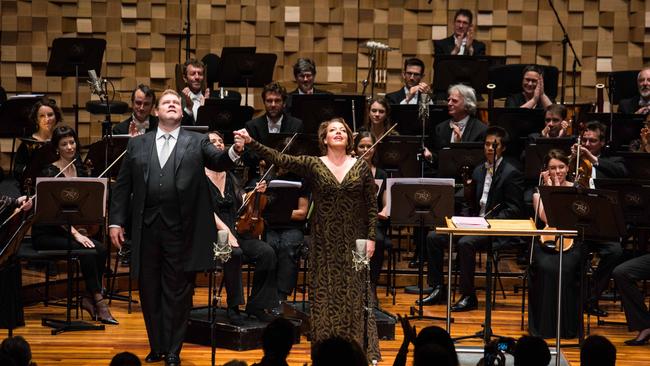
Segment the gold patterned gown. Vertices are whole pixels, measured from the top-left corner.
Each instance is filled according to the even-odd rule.
[[[291,156],[280,153],[253,141],[250,146],[266,160],[285,168],[305,178],[312,190],[314,209],[311,225],[312,242],[309,251],[309,266],[311,326],[312,343],[334,336],[338,336],[355,341],[363,348],[364,328],[364,306],[366,279],[366,271],[356,272],[353,268],[352,254],[356,239],[368,239],[375,240],[375,233],[377,209],[376,204],[376,188],[370,168],[363,159],[359,159],[349,171],[340,184],[320,158],[309,156]],[[367,355],[369,360],[380,360],[380,356],[376,324],[374,314],[370,312],[368,320],[368,344]]]

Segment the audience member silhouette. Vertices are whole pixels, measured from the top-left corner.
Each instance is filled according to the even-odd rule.
[[[134,354],[130,352],[122,352],[115,355],[112,359],[109,366],[141,366],[141,362],[138,357]]]
[[[292,347],[295,336],[295,332],[293,324],[288,320],[284,318],[277,318],[268,324],[263,333],[262,338],[264,355],[262,359],[259,363],[253,364],[253,366],[287,366],[286,359]]]
[[[605,337],[598,335],[592,335],[585,339],[581,347],[580,354],[580,366],[614,366],[616,363],[616,347]]]
[[[514,353],[514,366],[547,366],[551,360],[551,355],[547,343],[541,337],[531,336],[522,336],[517,342]]]
[[[367,366],[368,362],[365,355],[362,350],[360,345],[354,341],[345,339],[339,336],[335,336],[324,340],[313,345],[311,352],[312,366],[330,366],[334,365],[341,366]]]
[[[0,353],[5,355],[12,360],[15,366],[35,366],[35,363],[32,362],[32,358],[31,349],[29,343],[21,336],[15,336],[4,339],[0,346]]]

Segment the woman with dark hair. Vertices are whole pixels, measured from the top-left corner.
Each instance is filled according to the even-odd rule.
[[[524,68],[522,78],[522,92],[510,95],[506,100],[505,106],[508,108],[544,109],[553,103],[545,93],[544,84],[544,80],[542,70],[538,65],[529,65]]]
[[[85,283],[86,295],[82,298],[81,307],[88,312],[93,319],[98,320],[105,324],[118,324],[117,320],[111,315],[107,300],[102,295],[102,273],[106,263],[107,250],[103,243],[90,238],[84,230],[71,227],[70,233],[67,227],[46,225],[41,225],[35,221],[32,230],[32,238],[35,249],[40,250],[67,249],[70,241],[74,249],[85,248],[95,248],[96,253],[79,256],[81,268]],[[51,143],[54,147],[59,158],[54,162],[43,169],[42,176],[53,177],[60,173],[62,177],[71,178],[87,176],[79,158],[78,148],[79,144],[76,132],[71,127],[61,126],[54,129],[52,136]],[[78,159],[71,164],[74,159]]]
[[[22,185],[25,170],[34,156],[34,151],[41,147],[44,143],[50,140],[55,127],[62,121],[62,113],[55,101],[51,99],[43,98],[35,103],[31,110],[29,118],[33,123],[34,132],[26,139],[22,143],[17,150],[14,162],[14,176]]]
[[[533,247],[533,260],[528,269],[530,282],[528,319],[530,334],[546,338],[556,337],[557,304],[557,283],[559,254],[553,249],[545,249],[545,246],[536,243]],[[576,245],[564,252],[562,273],[563,279],[561,325],[561,338],[573,338],[577,336],[579,322],[578,321],[581,312],[578,305],[581,254]],[[545,170],[540,175],[540,185],[547,186],[570,186],[574,184],[566,180],[569,167],[569,158],[562,150],[552,149],[546,155],[544,161]],[[543,226],[547,226],[548,222],[543,203],[539,192],[534,192],[533,197],[533,206]]]
[[[360,131],[355,138],[355,151],[356,155],[363,158],[368,164],[376,183],[379,179],[381,182],[378,188],[377,201],[378,216],[376,232],[375,251],[370,261],[370,277],[373,296],[378,307],[378,301],[376,295],[376,289],[384,259],[384,250],[391,245],[387,232],[390,225],[388,219],[386,200],[387,199],[386,188],[386,180],[388,176],[384,170],[375,166],[374,162],[375,152],[375,147],[371,148],[376,141],[374,135],[368,131]]]
[[[362,271],[355,271],[353,257],[356,239],[367,239],[366,254],[370,258],[374,255],[377,208],[375,185],[371,170],[365,160],[351,157],[354,147],[351,130],[342,118],[335,118],[324,122],[319,126],[318,135],[322,156],[292,156],[280,153],[253,140],[245,129],[235,131],[235,138],[240,139],[266,160],[302,176],[311,188],[314,208],[311,224],[313,240],[309,249],[311,330],[312,342],[320,342],[332,336],[339,336],[364,345],[364,330],[367,330],[367,346],[366,353],[368,360],[379,360],[380,356],[376,325],[373,312],[369,313],[365,324],[364,302],[366,291],[370,291]]]
[[[382,97],[378,97],[370,100],[368,107],[368,118],[361,129],[358,131],[368,131],[376,138],[381,137],[391,126],[390,114],[391,110],[390,105],[386,99]],[[397,131],[394,130],[389,134],[394,135],[398,135]]]

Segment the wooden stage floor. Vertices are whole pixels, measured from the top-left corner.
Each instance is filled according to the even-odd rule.
[[[26,326],[15,330],[14,334],[24,336],[31,344],[34,361],[41,365],[108,365],[111,357],[118,352],[131,351],[143,359],[149,351],[143,319],[138,305],[134,305],[132,314],[128,314],[126,302],[113,302],[111,309],[114,315],[121,323],[117,326],[106,326],[106,330],[64,333],[54,336],[50,335],[50,329],[41,326],[41,317],[46,316],[64,317],[65,308],[56,307],[45,307],[41,304],[25,307]],[[621,366],[646,365],[650,364],[650,346],[636,347],[626,347],[622,341],[633,337],[634,333],[628,332],[625,326],[615,325],[597,325],[595,318],[591,318],[591,333],[604,335],[613,341],[618,350],[617,365]],[[496,334],[515,337],[526,333],[520,329],[520,307],[521,295],[513,293],[510,289],[505,300],[500,295],[493,316],[493,329]],[[480,306],[479,310],[464,313],[454,314],[455,321],[452,325],[452,336],[469,335],[479,330],[484,317],[483,293],[479,291]],[[396,305],[392,305],[391,297],[385,297],[385,289],[379,288],[379,297],[382,308],[394,314],[406,314],[417,297],[398,290]],[[181,356],[184,365],[210,365],[210,348],[185,343]],[[217,364],[221,365],[232,359],[245,360],[250,364],[259,360],[262,356],[262,350],[246,351],[241,352],[217,349]],[[402,339],[402,331],[398,324],[396,328],[396,341],[379,341],[384,360],[379,365],[392,365]],[[310,343],[303,337],[300,344],[294,346],[289,357],[289,365],[302,365],[310,360]],[[610,320],[624,321],[624,317],[620,309],[620,304],[606,303],[602,306],[612,313]],[[579,365],[579,350],[575,348],[567,348],[562,351],[572,365]],[[444,316],[444,305],[425,307],[425,313],[429,315]],[[444,321],[414,321],[418,329],[433,324],[444,327]],[[206,289],[198,288],[194,302],[199,305],[206,300]],[[460,341],[459,346],[481,345],[479,340]],[[7,336],[7,330],[0,330],[0,338]],[[570,340],[565,343],[576,343],[576,340]],[[554,340],[549,340],[549,344],[554,344]]]

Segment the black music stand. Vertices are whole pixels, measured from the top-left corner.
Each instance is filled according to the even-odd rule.
[[[645,116],[641,115],[616,113],[612,114],[608,113],[586,113],[586,121],[598,121],[605,125],[608,129],[608,142],[610,151],[628,150],[630,142],[639,138],[640,132],[644,124]]]
[[[419,227],[421,239],[418,270],[419,304],[417,310],[413,305],[410,309],[410,319],[419,319],[446,320],[446,317],[424,316],[422,303],[424,291],[423,252],[426,245],[425,227],[438,226],[443,224],[446,216],[452,216],[454,208],[454,187],[451,181],[432,178],[419,178],[402,180],[398,178],[393,180],[390,190],[390,212],[391,224]]]
[[[544,203],[545,210],[549,226],[560,229],[577,230],[579,237],[583,243],[585,239],[592,240],[618,240],[625,235],[625,225],[622,208],[619,199],[618,192],[614,191],[597,189],[586,189],[570,187],[563,187],[539,186],[541,198]],[[558,284],[557,335],[559,338],[561,319],[561,299],[563,250],[559,250],[558,277]],[[581,270],[579,309],[583,309],[583,295],[584,270]],[[582,344],[584,337],[584,319],[580,315],[579,324],[579,344]]]
[[[34,141],[36,140],[23,140],[23,143],[34,143],[33,147],[33,151],[31,159],[26,166],[21,178],[22,178],[22,181],[18,183],[21,185],[20,189],[33,191],[36,179],[42,173],[42,169],[48,165],[58,160],[55,147],[49,142],[44,143]]]
[[[386,136],[377,146],[377,151],[376,155],[377,162],[377,166],[383,169],[388,173],[390,177],[421,177],[421,167],[418,158],[421,148],[420,137],[416,136]]]
[[[254,109],[249,106],[241,106],[235,103],[228,101],[224,102],[220,100],[211,101],[199,107],[197,114],[196,126],[208,126],[210,130],[216,130],[224,133],[224,142],[227,144],[232,144],[234,140],[232,132],[244,128],[245,122],[253,118]]]
[[[512,156],[518,159],[523,151],[527,139],[529,135],[542,131],[545,125],[544,117],[545,111],[540,109],[516,108],[493,108],[492,115],[491,125],[499,126],[505,129],[510,136],[510,141],[503,155]]]
[[[248,106],[248,89],[251,87],[262,87],[269,83],[273,80],[273,73],[275,64],[277,59],[277,55],[272,53],[250,53],[250,48],[239,52],[237,51],[222,53],[221,60],[219,64],[219,87],[245,87],[245,105]]]
[[[422,133],[421,123],[418,122],[419,118],[418,105],[402,104],[393,104],[391,107],[391,121],[399,125],[395,128],[400,135],[405,135],[420,136]],[[433,132],[438,124],[444,122],[450,118],[447,107],[433,105],[429,105],[429,119],[426,124],[425,131],[425,135],[430,136]]]
[[[75,102],[74,106],[75,118],[74,123],[75,131],[79,132],[79,118],[78,114],[79,108],[79,79],[80,75],[87,75],[88,70],[95,70],[99,76],[101,73],[101,68],[104,51],[106,47],[106,40],[93,38],[55,38],[52,44],[52,49],[46,71],[46,76],[75,77]]]
[[[460,143],[452,143],[448,146],[442,148],[439,153],[438,158],[439,164],[438,177],[443,178],[453,178],[458,182],[462,182],[462,177],[465,172],[471,176],[474,168],[480,163],[485,161],[484,142],[462,142]]]
[[[302,190],[301,187],[294,186],[290,187],[268,187],[266,193],[272,199],[265,209],[263,216],[268,225],[287,225],[291,224],[291,217],[292,211],[298,207],[298,201]]]
[[[479,56],[445,55],[436,55],[434,59],[433,67],[434,71],[432,87],[437,99],[446,99],[447,94],[447,90],[451,85],[461,83],[472,87],[476,92],[476,96],[478,100],[482,100],[481,94],[487,93],[488,75],[488,71],[491,66],[496,65],[505,64],[505,57],[499,56]]]
[[[567,156],[569,156],[571,147],[575,142],[575,137],[546,138],[540,137],[535,139],[527,144],[525,148],[525,168],[524,175],[526,180],[536,182],[539,180],[540,172],[544,170],[544,158],[551,149],[559,149],[565,152]]]
[[[297,133],[291,144],[284,153],[296,156],[302,155],[315,156],[321,156],[322,154],[320,150],[317,136],[312,134]],[[270,133],[267,138],[265,145],[278,151],[282,151],[288,142],[295,135],[290,133]]]
[[[316,134],[319,126],[321,122],[337,117],[342,117],[354,131],[363,125],[366,108],[365,96],[361,95],[339,95],[320,93],[322,94],[295,94],[290,97],[292,101],[289,112],[291,115],[302,120],[303,124],[303,132]]]
[[[72,225],[103,225],[106,199],[106,190],[107,180],[103,178],[39,178],[36,185],[37,199],[35,210],[34,222],[44,225],[61,226],[67,227],[69,233],[68,237],[67,260],[67,293],[66,320],[43,318],[42,325],[52,328],[52,335],[68,331],[97,330],[105,330],[104,325],[96,325],[80,321],[71,321],[73,282],[72,258],[74,250],[72,246]]]
[[[622,157],[624,160],[625,165],[629,173],[627,177],[638,180],[650,180],[650,153],[632,152],[619,152],[615,155]]]
[[[90,145],[88,153],[84,162],[84,165],[91,166],[91,175],[97,177],[108,167],[107,162],[113,162],[124,152],[131,137],[130,135],[112,135],[109,143],[105,138]],[[117,177],[121,165],[121,161],[119,161],[110,169],[112,170],[108,173],[108,177]]]
[[[12,147],[10,161],[10,172],[13,171],[13,163],[16,141],[18,137],[30,136],[33,131],[33,123],[29,117],[31,110],[36,102],[41,99],[44,95],[32,95],[21,97],[12,97],[0,105],[0,130],[0,138],[12,138]]]

